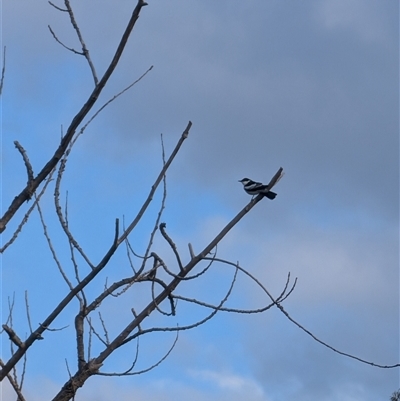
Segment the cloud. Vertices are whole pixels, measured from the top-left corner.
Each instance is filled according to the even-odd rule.
[[[94,377],[90,378],[82,389],[78,390],[77,400],[84,401],[109,401],[113,400],[124,401],[136,401],[143,400],[154,401],[162,399],[164,401],[186,400],[205,401],[237,401],[245,399],[253,401],[271,401],[265,394],[262,388],[253,379],[236,374],[209,370],[189,370],[186,375],[181,373],[178,377],[151,380],[136,378],[114,378]],[[44,396],[49,397],[54,396],[58,390],[57,385],[46,380],[37,380],[35,394],[24,394],[35,400],[43,399]],[[5,386],[3,390],[3,399],[12,399],[12,390]],[[131,386],[133,380],[135,386]]]
[[[329,30],[337,30],[346,29],[354,33],[362,40],[369,43],[384,44],[388,40],[387,17],[383,8],[378,5],[378,2],[357,0],[324,0],[316,4],[317,16],[321,23]]]
[[[259,400],[266,401],[268,400],[261,386],[257,382],[250,378],[231,373],[208,370],[203,370],[199,371],[191,371],[190,373],[192,377],[208,382],[212,385],[216,386],[219,390],[223,391],[223,395],[221,394],[222,399],[229,399],[236,400],[249,399],[253,401]]]
[[[197,253],[250,199],[236,180],[246,176],[267,182],[282,164],[287,174],[277,187],[278,197],[274,202],[262,201],[229,233],[218,255],[242,263],[276,294],[282,290],[288,270],[299,279],[297,287],[285,304],[297,319],[332,344],[375,360],[392,362],[398,353],[398,185],[398,2],[346,0],[319,0],[314,2],[244,1],[173,0],[150,3],[144,11],[103,101],[134,80],[152,64],[156,67],[140,84],[105,111],[78,142],[63,187],[69,190],[70,227],[96,261],[113,238],[113,222],[116,216],[134,216],[160,165],[159,132],[163,132],[168,154],[190,118],[195,123],[168,175],[168,196],[165,217],[170,235],[187,258],[189,241]],[[93,378],[78,396],[85,400],[177,400],[247,399],[249,393],[257,400],[310,400],[379,399],[398,383],[395,375],[360,366],[322,349],[275,312],[270,311],[261,317],[223,316],[189,335],[197,341],[177,350],[153,375],[128,380]],[[93,87],[85,61],[58,46],[47,31],[48,22],[69,45],[77,41],[65,15],[44,4],[5,1],[3,11],[5,41],[9,52],[3,106],[5,170],[3,192],[11,200],[15,194],[16,181],[25,186],[25,171],[11,144],[15,138],[24,143],[36,172],[60,139],[60,124],[67,125]],[[66,290],[58,287],[51,261],[43,260],[48,250],[38,246],[26,226],[16,251],[23,260],[9,254],[2,271],[7,291],[26,287],[33,298],[32,312],[40,322],[51,305],[43,300],[41,283],[50,286],[55,303]],[[99,72],[104,70],[133,4],[129,2],[98,1],[94,10],[90,3],[76,2],[76,15]],[[53,376],[61,375],[66,348],[58,347],[60,337],[47,334],[44,348],[33,349],[30,355],[51,355],[48,365]],[[217,273],[210,282],[197,285],[193,293],[211,298],[223,294],[228,285]],[[237,299],[257,306],[266,304],[265,294],[258,293],[253,285],[239,284]],[[121,256],[109,271],[110,280],[128,266]],[[148,233],[139,229],[131,239],[136,249],[142,247]],[[120,322],[131,317],[119,312],[117,318],[110,302],[108,313]],[[157,251],[170,256],[170,248],[156,240]],[[77,311],[71,309],[54,326],[63,326],[68,315]],[[31,269],[31,254],[41,269]],[[197,364],[200,352],[205,356],[200,368]],[[194,318],[190,312],[180,322]],[[164,339],[156,343],[163,349]],[[133,303],[128,293],[126,304]]]

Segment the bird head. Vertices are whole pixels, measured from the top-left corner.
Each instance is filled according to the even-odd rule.
[[[240,182],[244,185],[248,184],[251,180],[247,178],[244,178],[241,180],[238,181]]]

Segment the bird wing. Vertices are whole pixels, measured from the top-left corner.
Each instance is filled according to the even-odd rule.
[[[259,182],[256,182],[252,181],[246,185],[246,189],[253,191],[261,191],[266,189],[267,187],[267,186]]]

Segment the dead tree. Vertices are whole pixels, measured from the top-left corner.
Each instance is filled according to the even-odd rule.
[[[322,342],[290,317],[281,304],[292,292],[296,284],[296,280],[290,285],[290,273],[280,295],[273,297],[261,282],[237,262],[231,262],[218,256],[216,250],[218,245],[226,235],[253,207],[264,199],[264,194],[255,195],[237,214],[198,254],[189,242],[187,252],[183,253],[176,245],[162,220],[167,194],[166,173],[189,135],[192,123],[188,123],[171,154],[166,158],[162,142],[162,167],[140,209],[132,220],[121,223],[116,219],[112,235],[113,239],[98,263],[94,263],[76,238],[68,220],[68,203],[61,205],[62,184],[69,157],[79,138],[89,125],[108,105],[133,86],[150,71],[152,66],[138,79],[99,107],[98,99],[118,64],[125,47],[146,2],[138,0],[113,57],[102,77],[98,77],[96,69],[75,17],[69,0],[64,0],[64,7],[49,2],[51,6],[67,15],[82,47],[81,52],[69,47],[60,40],[55,30],[49,27],[50,33],[58,43],[70,51],[83,56],[86,60],[93,79],[94,88],[81,108],[73,118],[53,155],[37,174],[24,147],[15,140],[15,145],[23,160],[27,173],[27,184],[13,199],[0,221],[0,232],[8,236],[1,249],[2,254],[11,246],[18,246],[18,236],[34,210],[38,212],[47,243],[55,264],[67,286],[68,290],[49,314],[34,328],[31,322],[29,301],[25,293],[25,301],[29,334],[25,339],[13,327],[13,317],[15,312],[14,299],[9,299],[9,312],[2,331],[10,340],[10,354],[7,360],[0,360],[1,370],[1,380],[7,378],[20,401],[24,400],[23,389],[27,351],[40,340],[46,341],[46,336],[50,331],[57,330],[53,326],[56,319],[64,313],[67,306],[76,305],[76,314],[73,322],[76,359],[74,367],[67,366],[67,380],[53,400],[71,400],[88,379],[94,375],[115,376],[127,376],[146,372],[158,366],[171,352],[178,338],[179,332],[200,326],[220,312],[262,313],[276,306],[291,321],[319,342],[337,352],[334,348]],[[232,270],[230,284],[217,304],[180,295],[178,290],[190,281],[206,276],[217,265],[224,265]],[[132,306],[130,321],[124,326],[118,327],[113,335],[109,329],[111,323],[102,313],[101,307],[115,299],[121,299],[141,285],[148,289],[146,305],[138,310]],[[145,335],[158,332],[176,332],[175,340],[161,359],[144,369],[136,369],[139,350],[139,341]],[[231,294],[238,274],[246,276],[266,294],[266,302],[260,308],[247,310],[228,307],[226,303]],[[73,274],[70,274],[58,256],[52,243],[59,238],[53,238],[48,230],[42,208],[42,201],[47,194],[54,195],[54,216],[58,221],[68,245]],[[129,239],[148,209],[157,191],[162,191],[161,202],[143,254],[139,255],[134,243]],[[197,305],[209,311],[204,317],[187,325],[157,324],[148,318],[163,317],[157,322],[163,322],[168,318],[179,316],[180,306],[185,303]],[[123,245],[126,250],[126,263],[131,273],[104,285],[97,276],[109,267],[117,251]],[[136,345],[136,355],[128,359],[126,369],[119,372],[107,371],[107,361],[110,356],[134,341]],[[157,235],[165,241],[173,257],[163,255],[154,248],[154,240]],[[18,210],[27,207],[26,212],[14,232],[8,233],[8,223],[16,218]],[[280,167],[267,185],[267,192],[274,187],[284,173]],[[3,89],[5,65],[5,49],[4,51],[0,93]],[[84,270],[78,260],[84,261],[88,273],[84,274]],[[96,291],[88,291],[89,285],[96,285]],[[17,366],[21,373],[17,376]]]
[[[223,311],[247,313],[260,313],[283,301],[291,293],[287,282],[281,295],[275,299],[270,295],[263,285],[237,263],[232,263],[217,257],[216,248],[225,236],[264,196],[260,194],[252,199],[221,231],[201,252],[197,253],[189,243],[187,257],[179,251],[161,219],[167,194],[166,173],[188,136],[192,123],[188,123],[170,156],[166,158],[162,145],[163,166],[154,182],[146,199],[134,219],[121,225],[116,218],[112,242],[98,264],[93,263],[73,234],[68,219],[68,202],[63,209],[60,199],[62,191],[61,186],[69,157],[78,139],[93,119],[124,92],[132,87],[150,71],[152,66],[137,80],[93,112],[93,108],[98,102],[99,96],[116,67],[143,7],[147,5],[144,1],[139,0],[133,11],[116,51],[104,75],[99,79],[76,20],[69,0],[64,0],[64,7],[51,3],[56,9],[67,14],[81,44],[82,52],[64,45],[50,26],[49,29],[55,40],[69,50],[86,58],[94,83],[94,88],[87,100],[72,120],[53,156],[36,175],[27,152],[19,142],[15,141],[16,148],[21,155],[27,172],[27,185],[13,200],[0,221],[0,231],[7,234],[7,224],[16,216],[16,212],[31,200],[31,204],[14,232],[9,234],[9,238],[1,248],[3,254],[11,245],[18,246],[18,236],[34,210],[38,212],[42,223],[43,231],[54,261],[69,290],[48,316],[36,327],[32,327],[29,311],[30,307],[26,293],[26,308],[30,334],[24,339],[13,329],[14,300],[10,301],[7,321],[3,325],[3,333],[8,336],[10,343],[10,357],[5,361],[1,360],[1,379],[8,378],[19,400],[25,400],[22,391],[27,352],[39,340],[45,340],[47,331],[55,330],[52,326],[56,318],[60,316],[68,305],[77,302],[78,309],[74,320],[77,364],[74,373],[68,373],[70,377],[53,400],[68,400],[73,398],[80,387],[93,375],[129,375],[141,373],[157,366],[168,356],[175,344],[180,331],[197,327],[209,320],[218,312]],[[135,370],[137,357],[128,362],[130,366],[123,372],[107,372],[106,364],[107,358],[119,349],[136,340],[139,352],[139,338],[151,332],[176,332],[176,338],[171,347],[158,362],[139,372]],[[176,288],[207,273],[217,264],[225,264],[233,269],[231,283],[224,297],[216,304],[179,295]],[[101,314],[101,307],[113,298],[122,297],[143,283],[148,283],[148,304],[139,311],[131,309],[131,321],[112,338],[109,332],[107,319]],[[226,302],[231,293],[238,274],[246,274],[269,295],[269,301],[261,309],[243,310],[225,307]],[[42,200],[53,186],[55,214],[68,242],[74,274],[71,278],[52,245],[55,240],[48,231],[41,204]],[[94,282],[100,272],[107,268],[120,245],[126,246],[127,262],[131,269],[131,274],[105,286],[94,295],[86,291],[88,285]],[[141,221],[160,186],[162,186],[162,201],[143,256],[138,255],[129,239],[130,235]],[[197,304],[210,311],[204,318],[184,326],[146,326],[146,319],[156,314],[163,316],[176,316],[179,312],[179,305],[184,303]],[[155,235],[159,235],[166,241],[174,256],[174,262],[169,261],[153,249]],[[77,258],[84,260],[90,272],[83,277]],[[268,184],[268,189],[272,188],[282,175],[281,167]],[[102,351],[93,356],[94,342],[101,345]],[[5,49],[4,51],[1,87],[3,87],[5,66]],[[21,361],[22,374],[18,377],[16,369]]]

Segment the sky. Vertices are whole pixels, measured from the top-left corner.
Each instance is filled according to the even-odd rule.
[[[105,109],[78,140],[69,159],[61,188],[63,205],[68,190],[68,212],[71,229],[91,259],[97,263],[113,241],[115,218],[132,219],[145,199],[162,165],[160,134],[168,157],[190,119],[194,126],[168,172],[166,207],[162,221],[187,262],[189,241],[197,253],[250,201],[238,180],[247,177],[267,183],[281,166],[286,173],[276,187],[276,200],[263,199],[228,234],[218,248],[218,257],[239,263],[261,281],[275,297],[284,289],[288,273],[297,285],[283,305],[292,318],[324,342],[341,351],[380,365],[399,364],[399,4],[388,0],[229,1],[193,0],[147,1],[120,62],[94,111],[154,66],[144,78]],[[287,319],[278,309],[272,309],[257,315],[221,313],[201,327],[181,333],[174,351],[158,368],[136,377],[92,377],[77,394],[76,401],[141,400],[224,400],[277,401],[287,400],[356,401],[387,400],[400,386],[398,369],[381,369],[338,354],[320,344]],[[94,87],[86,60],[56,44],[48,29],[49,24],[66,46],[81,48],[66,15],[43,1],[2,0],[1,7],[2,46],[6,46],[6,73],[1,103],[2,211],[26,184],[26,169],[13,143],[16,139],[24,146],[36,173],[48,161],[67,127]],[[36,211],[16,241],[2,256],[2,323],[8,318],[8,300],[15,296],[14,327],[22,338],[28,330],[24,298],[28,291],[32,325],[40,323],[68,291],[52,259]],[[54,328],[67,328],[48,333],[29,350],[24,388],[27,400],[52,399],[68,378],[66,359],[72,372],[76,370],[73,319],[79,306],[74,302],[54,323]],[[131,0],[89,2],[70,2],[99,76],[105,71],[135,4]],[[229,288],[234,270],[216,263],[205,277],[178,290],[179,294],[196,297],[206,302],[218,302]],[[132,288],[122,297],[102,305],[111,336],[129,321],[132,306],[138,311],[149,290]],[[41,200],[47,223],[64,269],[74,278],[67,243],[56,221],[52,188]],[[268,298],[254,283],[240,275],[228,306],[240,308],[258,308],[268,304]],[[142,339],[138,369],[145,369],[164,355],[175,341],[173,335],[165,333]],[[86,293],[90,298],[112,281],[130,273],[123,249]],[[143,252],[160,204],[160,191],[131,239],[137,252]],[[135,345],[131,345],[105,363],[104,371],[124,371],[133,359]],[[200,308],[181,305],[175,320],[161,320],[165,325],[187,324],[207,314]],[[158,237],[153,248],[172,266],[174,259],[167,245]],[[4,245],[30,204],[25,204],[1,238]],[[6,382],[1,389],[4,401],[16,399]],[[3,332],[2,341],[3,360],[9,355],[9,344]],[[89,268],[79,259],[82,276]],[[93,344],[93,355],[102,348]]]

